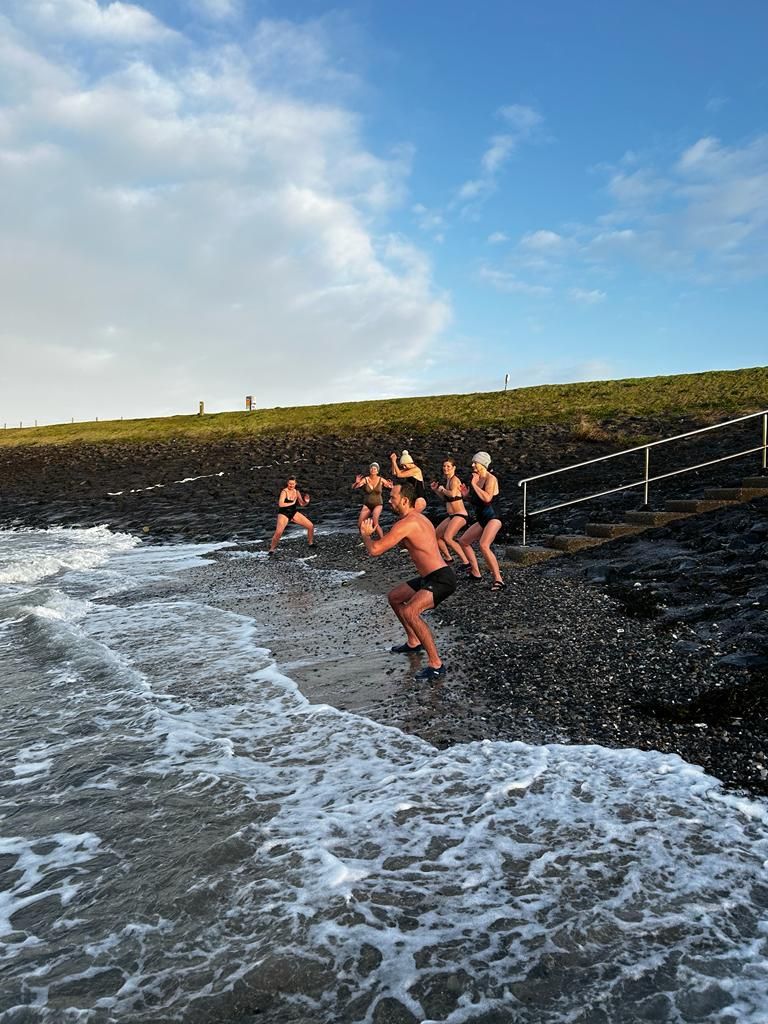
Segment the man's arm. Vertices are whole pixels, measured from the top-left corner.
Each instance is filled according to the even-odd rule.
[[[383,539],[374,539],[372,535],[376,527],[372,518],[363,521],[360,525],[360,532],[366,548],[369,554],[376,557],[395,547],[411,533],[413,524],[404,520],[398,520],[389,531],[385,534]]]

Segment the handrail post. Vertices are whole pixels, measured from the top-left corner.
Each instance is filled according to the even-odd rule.
[[[522,519],[522,546],[526,546],[527,506],[527,480],[522,483],[523,489],[523,496]]]
[[[646,445],[645,452],[645,471],[644,494],[644,505],[648,507],[649,501],[649,476],[650,454],[650,448]]]
[[[763,440],[762,463],[762,468],[764,472],[766,472],[768,459],[767,460],[768,452],[768,413],[764,413],[762,418],[763,420]]]

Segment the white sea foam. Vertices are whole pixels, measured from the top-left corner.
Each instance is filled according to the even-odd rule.
[[[766,1024],[768,819],[765,802],[727,794],[716,780],[674,756],[630,750],[485,742],[437,751],[421,740],[307,700],[271,662],[252,621],[186,600],[157,599],[126,606],[92,602],[83,618],[34,616],[34,650],[51,650],[50,668],[29,693],[46,741],[22,743],[14,765],[42,765],[34,798],[66,824],[0,848],[14,861],[3,922],[17,931],[7,950],[6,978],[16,979],[7,1006],[36,1006],[34,1020],[54,1023],[64,1007],[78,1020],[232,1019],[235,1007],[276,999],[284,1022],[375,1022],[397,1002],[417,1020],[460,1024],[482,1020],[529,1022],[709,1021]],[[27,820],[22,786],[12,821]],[[87,798],[89,832],[74,827]],[[49,897],[46,915],[35,915],[38,892]],[[156,556],[143,550],[129,557],[137,565]],[[3,789],[25,782],[23,771]]]
[[[0,531],[0,584],[32,584],[51,577],[64,570],[73,569],[89,569],[105,563],[112,553],[127,550],[136,546],[140,541],[131,536],[110,531],[105,525],[86,529],[72,529],[57,527],[46,530],[26,530]]]

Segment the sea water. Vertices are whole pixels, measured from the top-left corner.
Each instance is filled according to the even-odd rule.
[[[726,793],[719,782],[674,756],[590,747],[483,742],[442,750],[361,717],[309,703],[255,640],[259,622],[205,606],[168,588],[153,598],[147,583],[181,578],[212,546],[151,547],[102,529],[0,532],[0,1022],[25,1022],[328,1022],[548,1022],[711,1021],[757,1024],[768,1022],[768,803]],[[119,601],[132,588],[146,596]]]

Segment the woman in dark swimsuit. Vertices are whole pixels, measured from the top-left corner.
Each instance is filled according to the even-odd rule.
[[[372,517],[374,524],[374,533],[378,533],[379,537],[383,539],[383,531],[379,525],[379,520],[383,505],[383,487],[392,488],[392,482],[382,477],[379,472],[380,468],[378,462],[372,462],[369,467],[369,472],[367,476],[357,475],[351,489],[362,489],[363,495],[363,502],[358,519],[358,530],[363,521]]]
[[[477,579],[481,578],[476,556],[472,546],[476,541],[493,578],[492,591],[504,590],[505,584],[502,579],[498,563],[491,546],[503,524],[493,501],[498,499],[499,491],[498,479],[489,471],[491,460],[489,453],[480,451],[473,456],[472,465],[473,474],[468,488],[464,488],[475,513],[476,521],[465,531],[460,542],[470,564],[470,578]]]
[[[287,480],[286,485],[280,492],[278,503],[276,528],[269,546],[268,554],[273,554],[287,526],[292,522],[304,528],[307,532],[308,546],[314,547],[314,524],[298,509],[307,506],[310,502],[310,494],[301,492],[298,488],[296,478],[292,477]]]
[[[423,512],[427,505],[426,492],[422,470],[415,464],[408,450],[403,450],[400,457],[398,467],[398,458],[395,452],[390,455],[393,479],[413,479],[417,487],[417,495],[414,507],[416,511]]]
[[[437,526],[436,533],[440,550],[446,562],[451,564],[454,560],[451,551],[455,553],[463,567],[469,567],[469,562],[461,546],[455,539],[458,532],[468,524],[468,515],[462,497],[462,484],[456,473],[456,465],[454,459],[448,458],[443,462],[443,470],[446,484],[442,485],[435,481],[431,483],[432,490],[445,501],[447,515]]]

